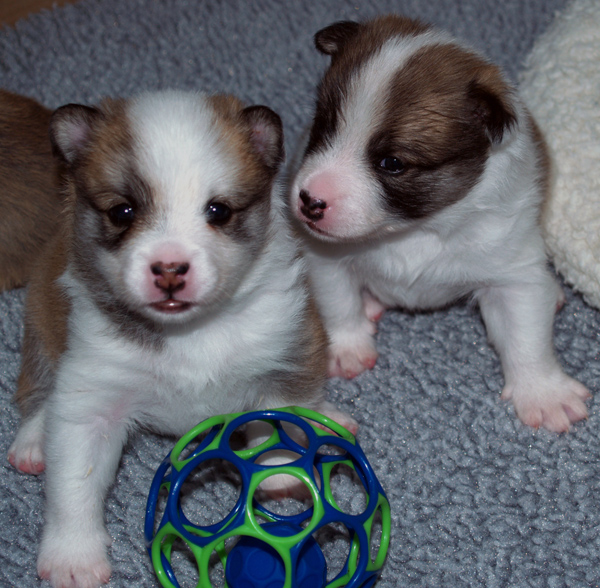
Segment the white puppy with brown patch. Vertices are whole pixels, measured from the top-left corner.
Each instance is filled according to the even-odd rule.
[[[573,422],[586,417],[587,388],[565,374],[555,358],[552,339],[553,317],[564,296],[548,269],[538,220],[546,186],[547,173],[544,146],[530,117],[499,69],[443,32],[403,17],[386,16],[367,23],[339,22],[319,31],[314,38],[318,49],[332,60],[319,86],[315,116],[304,158],[291,189],[291,209],[307,230],[306,246],[316,296],[330,339],[329,375],[351,377],[374,365],[377,355],[373,338],[376,322],[386,308],[430,309],[444,306],[470,294],[479,304],[490,339],[500,354],[505,380],[503,398],[511,399],[521,420],[528,425],[564,432]]]
[[[115,474],[127,435],[133,429],[142,427],[178,436],[206,417],[218,413],[299,404],[320,410],[355,429],[355,423],[323,401],[322,384],[326,376],[326,337],[307,289],[305,267],[281,210],[283,205],[276,175],[284,154],[280,117],[265,106],[245,107],[233,97],[162,91],[126,100],[106,101],[96,108],[70,104],[55,111],[49,125],[53,146],[67,169],[67,211],[58,235],[49,242],[32,273],[26,304],[26,324],[22,369],[16,398],[25,417],[8,455],[12,464],[25,473],[47,472],[46,519],[37,570],[56,587],[93,587],[109,580],[110,568],[106,552],[110,540],[103,523],[103,500]]]

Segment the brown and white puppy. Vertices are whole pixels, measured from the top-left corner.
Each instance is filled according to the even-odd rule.
[[[29,275],[31,263],[39,254],[45,243],[55,231],[61,210],[61,195],[59,189],[60,165],[53,158],[48,133],[51,111],[31,99],[0,89],[0,291],[24,285]]]
[[[111,573],[106,551],[110,539],[103,523],[103,500],[114,476],[128,432],[140,427],[178,436],[209,415],[297,403],[318,409],[354,428],[352,419],[336,412],[323,400],[322,384],[326,375],[326,337],[306,284],[305,266],[282,212],[283,204],[276,175],[283,157],[282,125],[278,116],[265,106],[244,107],[236,98],[164,91],[126,100],[107,100],[96,108],[70,104],[57,110],[50,121],[51,143],[67,170],[66,216],[55,238],[48,244],[34,268],[28,290],[22,370],[16,396],[24,418],[8,458],[21,472],[38,473],[46,468],[47,498],[45,526],[38,561],[38,573],[57,587],[93,587],[107,581]]]
[[[532,119],[498,68],[445,33],[406,18],[388,15],[363,24],[338,22],[315,34],[316,47],[332,59],[318,89],[316,112],[306,151],[291,190],[291,210],[307,230],[306,247],[316,296],[330,339],[329,375],[351,377],[374,365],[377,357],[374,341],[375,323],[386,308],[427,309],[441,307],[469,295],[479,304],[490,340],[500,354],[505,378],[503,398],[511,399],[522,422],[560,432],[586,416],[587,388],[564,374],[555,357],[552,340],[553,316],[564,297],[548,268],[538,221],[548,173],[544,149]]]

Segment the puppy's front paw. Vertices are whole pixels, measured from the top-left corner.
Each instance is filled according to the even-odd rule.
[[[36,475],[42,473],[45,469],[45,465],[43,453],[43,431],[40,424],[33,419],[23,423],[20,428],[16,438],[10,447],[8,453],[8,460],[12,466],[23,473]]]
[[[534,428],[543,427],[551,431],[559,433],[568,431],[572,423],[587,418],[587,409],[585,402],[591,395],[585,386],[560,371],[540,380],[533,385],[527,385],[523,382],[505,386],[502,395],[503,400],[512,400],[518,416],[523,423]]]
[[[375,365],[378,357],[373,338],[374,333],[365,328],[365,332],[356,334],[354,333],[333,337],[328,352],[328,373],[329,377],[340,377],[348,379],[354,378],[367,369],[372,369]],[[374,324],[369,322],[369,326]]]
[[[106,555],[106,549],[111,543],[109,536],[105,533],[99,534],[95,537],[87,537],[82,541],[80,536],[78,541],[57,537],[52,537],[46,532],[42,541],[37,567],[39,576],[43,579],[49,580],[53,588],[97,588],[109,581],[111,573],[111,567]]]

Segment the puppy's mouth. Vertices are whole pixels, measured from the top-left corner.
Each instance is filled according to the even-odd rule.
[[[192,303],[176,299],[170,297],[164,300],[157,302],[151,304],[150,307],[160,312],[167,314],[176,314],[184,312],[192,307]]]
[[[309,221],[305,221],[305,223],[312,231],[324,236],[328,236],[328,233],[319,228],[317,224],[315,222],[308,220]]]
[[[331,242],[337,242],[341,240],[338,236],[320,228],[316,222],[310,221],[305,221],[304,224],[315,237],[319,239]]]

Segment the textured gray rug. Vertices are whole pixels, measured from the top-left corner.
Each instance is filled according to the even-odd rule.
[[[600,409],[597,397],[600,379],[600,313],[586,305],[579,296],[567,291],[567,304],[556,320],[556,345],[566,371],[586,384],[596,396],[590,403],[590,419],[563,436],[525,429],[499,397],[502,381],[498,359],[488,345],[477,310],[462,305],[442,312],[414,315],[390,311],[382,321],[378,338],[380,361],[374,370],[350,382],[331,380],[328,386],[330,399],[351,412],[360,423],[359,440],[389,496],[392,507],[392,545],[378,586],[584,587],[600,585],[600,507],[596,504],[600,489]],[[35,97],[50,107],[77,101],[92,103],[107,95],[130,95],[142,90],[171,87],[235,93],[247,102],[268,104],[283,116],[290,153],[311,116],[314,87],[327,61],[313,49],[312,34],[336,19],[360,19],[393,10],[439,24],[486,52],[515,79],[535,39],[544,31],[565,0],[324,0],[320,2],[268,0],[83,0],[80,4],[35,15],[11,29],[0,29],[0,86]],[[174,441],[142,434],[132,439],[123,457],[117,481],[107,500],[107,524],[112,537],[113,587],[158,585],[146,555],[142,531],[145,501],[153,473]],[[0,585],[22,588],[40,585],[34,568],[43,516],[44,478],[22,476],[0,459]],[[19,368],[23,290],[0,295],[0,455],[5,455],[20,419],[11,401]],[[201,498],[203,510],[211,511],[213,495]],[[187,579],[192,572],[183,565],[181,575]]]

